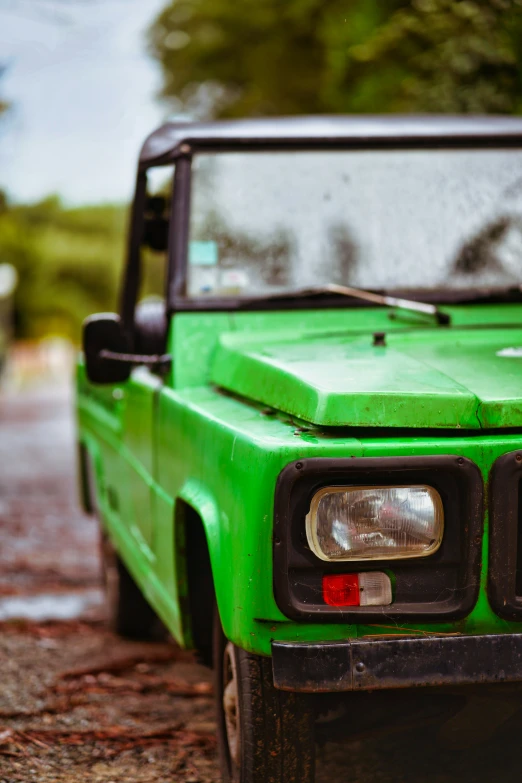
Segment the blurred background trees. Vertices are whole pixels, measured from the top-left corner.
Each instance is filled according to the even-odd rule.
[[[522,6],[517,0],[281,0],[184,0],[172,0],[152,26],[149,34],[151,51],[161,64],[164,78],[163,95],[174,106],[202,116],[231,116],[353,112],[485,112],[520,113],[522,106]]]
[[[8,108],[8,103],[4,100],[3,100],[0,92],[0,115],[2,115]],[[1,79],[3,74],[6,66],[1,63],[0,64],[0,81]]]
[[[48,335],[59,335],[78,341],[82,320],[87,314],[97,311],[109,311],[115,308],[117,289],[123,255],[126,215],[124,205],[106,205],[66,208],[55,195],[31,205],[10,204],[4,194],[0,192],[0,259],[15,266],[18,273],[18,286],[15,299],[15,326],[18,337],[31,338]]]
[[[197,118],[256,116],[285,114],[365,112],[522,113],[522,0],[241,0],[170,0],[146,33],[150,53],[160,64],[163,85],[160,96],[170,110]],[[15,264],[20,280],[17,298],[17,332],[26,337],[53,333],[78,338],[81,321],[89,312],[114,309],[123,254],[126,214],[124,205],[102,205],[70,209],[55,196],[30,205],[11,203],[6,195],[0,196],[0,261]],[[0,126],[9,112],[3,113],[0,99]],[[96,128],[102,141],[103,122]]]

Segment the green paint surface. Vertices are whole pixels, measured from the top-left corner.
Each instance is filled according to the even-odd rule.
[[[253,399],[320,426],[456,428],[468,429],[521,426],[520,375],[521,357],[498,356],[505,347],[522,345],[522,327],[514,326],[502,329],[477,328],[471,332],[463,328],[395,332],[387,335],[385,346],[374,346],[372,335],[311,333],[266,332],[259,334],[229,333],[221,335],[212,365],[211,379],[218,385],[247,398]]]
[[[92,387],[78,366],[79,437],[93,459],[100,516],[146,595],[181,644],[191,644],[190,620],[186,612],[186,571],[176,503],[182,499],[199,513],[207,536],[219,609],[226,635],[241,647],[268,655],[272,639],[324,641],[378,633],[397,633],[397,627],[298,623],[284,617],[275,604],[272,585],[272,541],[274,490],[278,475],[289,462],[306,457],[388,457],[442,454],[466,456],[480,466],[486,487],[492,465],[501,454],[522,447],[522,358],[497,356],[504,348],[522,346],[522,305],[483,305],[445,308],[452,316],[452,327],[440,327],[418,316],[400,313],[392,320],[387,309],[365,309],[222,314],[176,314],[170,324],[169,349],[173,356],[172,372],[162,383],[143,368],[134,371],[129,381],[116,387]],[[486,596],[488,526],[486,516],[481,594],[475,607],[465,621],[408,626],[405,632],[497,633],[522,629],[522,624],[503,621],[492,612]],[[372,332],[387,331],[386,347],[372,346]]]

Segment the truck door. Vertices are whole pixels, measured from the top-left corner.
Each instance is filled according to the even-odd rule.
[[[126,477],[128,492],[131,531],[146,554],[152,559],[152,546],[154,510],[153,506],[155,471],[154,426],[153,425],[156,394],[161,386],[161,380],[144,367],[138,367],[133,371],[124,391],[124,444],[127,466]]]
[[[138,302],[132,313],[133,350],[136,355],[157,356],[165,353],[167,321],[166,316],[165,294],[167,274],[170,195],[173,171],[172,165],[147,170],[147,188],[145,198],[142,202],[142,216],[134,214],[134,221],[142,224],[139,273],[135,291]],[[126,459],[127,489],[130,511],[126,522],[139,546],[150,561],[154,562],[154,506],[156,474],[155,457],[156,452],[154,420],[157,398],[162,385],[162,379],[158,371],[143,364],[135,367],[123,389],[123,448]]]

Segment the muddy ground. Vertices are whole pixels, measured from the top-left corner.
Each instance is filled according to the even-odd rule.
[[[208,782],[219,780],[216,764],[211,689],[206,672],[199,669],[188,656],[179,653],[170,645],[146,645],[119,641],[99,624],[65,621],[60,623],[8,625],[3,631],[0,647],[2,660],[2,692],[0,696],[0,780],[55,782],[88,781],[94,783],[133,781],[152,783],[175,780]]]
[[[96,522],[78,512],[75,490],[75,471],[70,392],[60,379],[40,381],[14,375],[0,394],[0,783],[22,781],[48,783],[164,783],[178,781],[207,783],[219,780],[214,732],[215,728],[209,672],[173,644],[139,644],[118,639],[107,629],[100,580]],[[362,738],[350,735],[360,718],[359,708],[370,705],[370,718],[383,710],[377,702],[348,702],[344,710],[323,717],[319,730],[317,783],[448,783],[454,781],[519,783],[521,775],[522,697],[517,688],[481,690],[470,689],[448,694],[424,694],[404,727],[399,720],[403,704],[405,713],[410,696],[398,694],[394,714],[384,735],[369,723]]]
[[[0,616],[0,740],[0,782],[18,781],[104,783],[166,783],[173,780],[209,782],[219,780],[215,749],[215,727],[209,672],[173,644],[143,644],[124,641],[111,634],[105,623],[95,521],[79,512],[75,491],[75,472],[70,392],[62,381],[49,379],[42,383],[11,376],[0,397]],[[59,616],[61,621],[40,619]]]

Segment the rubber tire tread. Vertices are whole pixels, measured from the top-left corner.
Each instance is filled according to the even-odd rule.
[[[102,565],[102,573],[109,613],[109,622],[112,628],[118,635],[131,639],[145,641],[164,641],[168,636],[166,628],[154,610],[147,601],[119,555],[116,551],[107,532],[100,528],[100,546]]]
[[[312,783],[315,779],[314,714],[309,698],[305,695],[277,690],[274,686],[271,659],[253,654],[234,646],[238,679],[238,692],[240,704],[242,746],[240,775],[230,773],[226,735],[222,705],[222,676],[216,675],[216,695],[218,711],[218,731],[223,778],[226,783]],[[215,664],[222,667],[223,653],[226,642],[218,620],[219,627],[215,633]],[[223,638],[216,640],[220,633]]]
[[[314,783],[314,768],[313,716],[309,704],[309,699],[301,694],[280,691],[274,688],[271,659],[255,655],[236,647],[243,727],[248,724],[252,731],[243,730],[243,777],[249,783]]]
[[[117,556],[118,582],[118,591],[116,609],[113,620],[113,627],[118,634],[130,639],[146,641],[162,641],[166,636],[166,630],[161,621],[146,599],[121,559]]]

